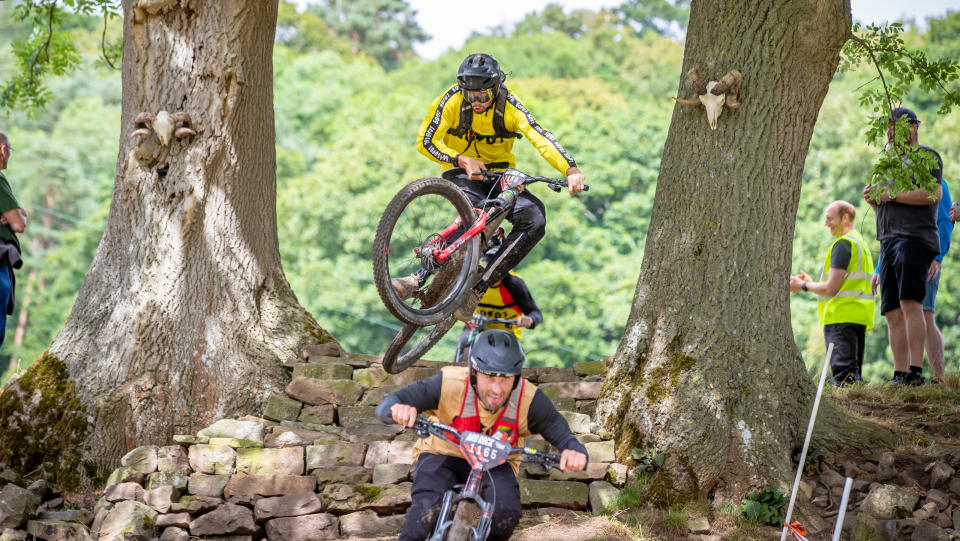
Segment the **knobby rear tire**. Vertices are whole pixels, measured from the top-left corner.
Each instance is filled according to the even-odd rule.
[[[389,259],[390,241],[397,223],[406,208],[417,198],[424,195],[438,195],[451,202],[451,211],[455,211],[465,226],[472,224],[475,215],[473,206],[464,193],[453,182],[440,178],[424,178],[407,185],[389,203],[379,222],[374,241],[372,256],[375,282],[380,298],[390,313],[405,324],[423,327],[436,324],[457,309],[471,287],[479,256],[480,236],[474,236],[459,251],[464,255],[451,258],[446,264],[458,266],[450,272],[439,271],[427,287],[428,306],[417,308],[407,305],[396,293],[390,280],[401,276],[390,276]],[[454,212],[448,216],[437,216],[437,233],[448,225],[441,220],[453,220]],[[445,280],[456,280],[451,289],[447,292]],[[434,303],[433,298],[439,289],[442,297]]]
[[[434,326],[425,338],[407,352],[401,355],[402,349],[421,327],[414,325],[405,325],[397,334],[388,347],[382,358],[382,365],[385,371],[391,374],[400,373],[417,361],[443,337],[456,324],[457,320],[452,314]]]

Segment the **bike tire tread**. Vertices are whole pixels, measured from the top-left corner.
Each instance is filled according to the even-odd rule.
[[[456,210],[463,222],[467,224],[472,222],[474,215],[473,206],[464,193],[454,184],[444,179],[433,177],[420,179],[407,185],[392,199],[383,213],[377,228],[373,248],[374,279],[380,297],[388,311],[404,323],[421,327],[436,324],[457,308],[470,288],[469,280],[461,285],[459,291],[442,305],[432,306],[437,309],[428,314],[409,308],[396,294],[393,290],[389,271],[388,250],[393,229],[406,207],[419,196],[431,194],[439,195],[447,199]],[[468,241],[465,252],[468,256],[459,260],[460,266],[467,265],[475,269],[479,258],[479,235]]]

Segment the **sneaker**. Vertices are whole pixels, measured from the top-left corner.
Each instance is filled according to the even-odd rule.
[[[916,386],[920,386],[925,384],[926,380],[923,376],[917,373],[911,371],[906,374],[903,380],[903,384],[907,385]]]
[[[422,279],[416,274],[412,274],[406,277],[391,279],[391,283],[394,290],[400,299],[404,300],[414,296],[422,285]]]
[[[906,372],[904,373],[895,373],[893,378],[888,382],[894,386],[901,386],[905,385],[914,386],[920,386],[926,383],[926,379],[921,375],[910,372]]]

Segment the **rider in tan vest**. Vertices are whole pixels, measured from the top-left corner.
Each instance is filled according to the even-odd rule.
[[[560,468],[566,471],[582,471],[587,465],[586,449],[572,434],[565,420],[556,410],[549,398],[533,384],[519,376],[526,358],[515,336],[505,330],[487,330],[478,335],[470,352],[469,366],[444,367],[439,375],[415,383],[387,397],[377,408],[377,416],[381,421],[411,427],[420,412],[435,420],[458,429],[498,435],[514,447],[521,446],[525,436],[540,434],[561,452]],[[453,443],[432,436],[418,442],[415,448],[416,462],[411,493],[412,502],[405,519],[400,541],[422,541],[431,533],[445,491],[465,481],[471,468]],[[489,498],[495,493],[495,504],[489,540],[508,540],[521,516],[520,494],[516,476],[518,465],[512,462],[489,470],[484,485],[483,498]]]

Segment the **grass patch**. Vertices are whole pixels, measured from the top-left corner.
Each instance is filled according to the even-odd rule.
[[[933,444],[960,445],[960,374],[948,374],[940,383],[917,386],[894,386],[889,384],[877,385],[859,384],[842,388],[830,387],[825,388],[825,395],[839,404],[847,411],[874,424],[888,429],[900,435],[903,445],[925,448]]]
[[[686,533],[687,513],[683,505],[672,505],[666,512],[662,519],[662,523],[665,528],[672,530],[678,534]]]

